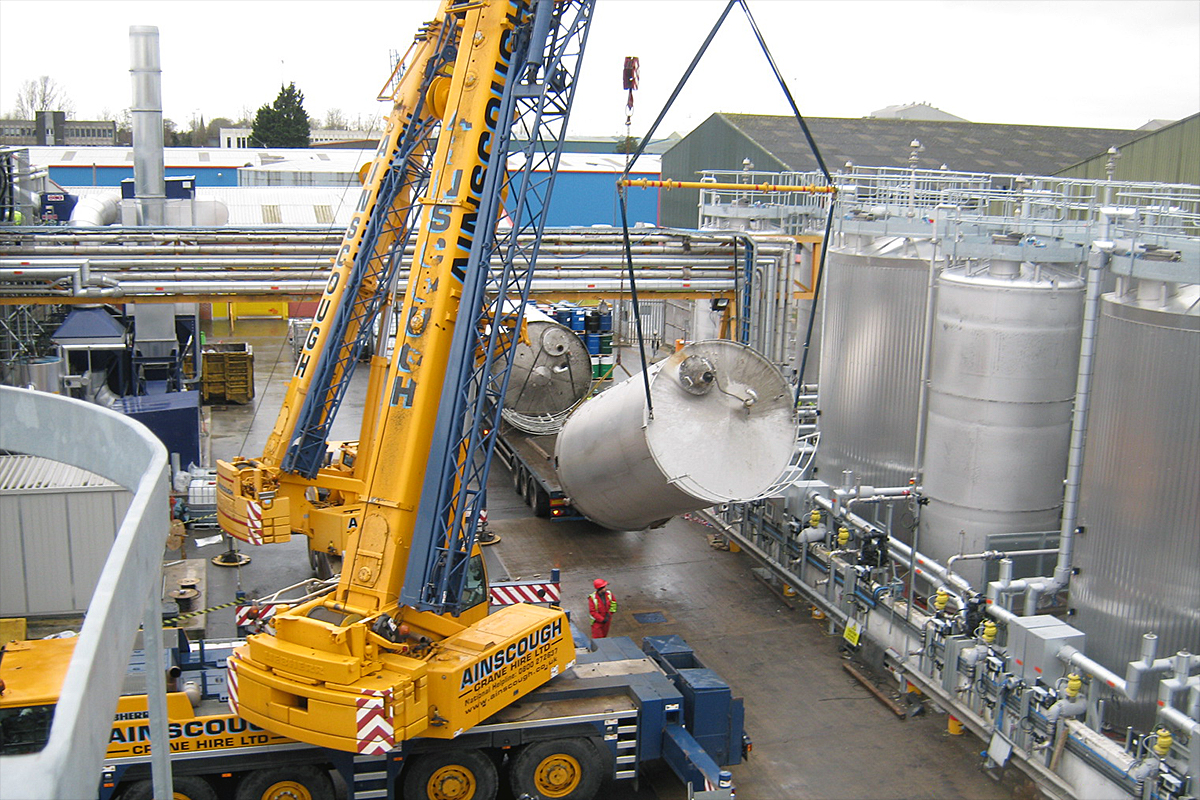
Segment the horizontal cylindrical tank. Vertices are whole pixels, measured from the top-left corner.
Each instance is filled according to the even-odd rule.
[[[1074,562],[1080,572],[1070,580],[1070,605],[1076,612],[1070,623],[1087,633],[1087,654],[1122,675],[1129,661],[1137,660],[1143,633],[1157,634],[1159,657],[1200,647],[1200,489],[1197,476],[1200,446],[1200,286],[1175,287],[1160,282],[1140,281],[1137,287],[1102,297],[1095,352],[1095,365],[1080,490],[1079,521],[1085,532],[1075,538]],[[1147,729],[1154,720],[1152,697],[1140,703],[1123,701],[1112,722]]]
[[[543,418],[561,414],[576,405],[586,394],[590,387],[593,372],[591,358],[583,342],[577,334],[547,315],[529,306],[525,313],[528,343],[520,341],[514,346],[513,364],[505,399],[505,419],[521,428],[522,417]]]
[[[991,549],[1033,549],[1039,544],[997,535],[1058,530],[1062,502],[1082,325],[1084,282],[1075,276],[1013,263],[1014,270],[947,269],[939,276],[932,344],[924,484],[929,501],[921,516],[921,550],[944,563],[955,553],[973,553]],[[954,569],[981,589],[984,578],[979,560],[959,564]]]
[[[928,241],[886,236],[863,245],[831,249],[827,255],[820,357],[820,446],[815,458],[818,478],[838,486],[844,470],[852,470],[857,481],[874,486],[905,485],[913,474],[917,427],[922,340],[932,245]]]
[[[690,344],[648,369],[654,417],[648,413],[642,374],[635,375],[581,405],[567,421],[557,439],[555,457],[559,478],[573,506],[600,525],[617,530],[640,530],[663,523],[671,517],[719,503],[749,500],[766,491],[786,468],[794,451],[795,425],[791,393],[780,371],[756,351],[732,341],[710,340]]]

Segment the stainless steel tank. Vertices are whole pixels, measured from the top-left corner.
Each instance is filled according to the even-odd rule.
[[[907,483],[913,473],[918,415],[921,347],[932,245],[926,241],[887,236],[862,245],[831,249],[827,255],[820,356],[819,427],[821,438],[815,461],[818,479],[840,486],[843,470],[851,470],[861,483],[876,486],[895,486]]]
[[[692,343],[648,369],[654,418],[650,419],[646,405],[643,376],[639,373],[584,403],[571,415],[559,434],[554,455],[559,477],[572,505],[593,521],[614,530],[640,530],[660,524],[671,517],[719,503],[748,500],[759,496],[779,478],[792,457],[795,440],[793,401],[787,383],[774,365],[748,347],[722,339]]]
[[[1059,530],[1082,326],[1084,282],[1075,276],[1011,262],[1000,268],[948,268],[939,276],[932,344],[924,477],[925,494],[930,501],[921,514],[920,550],[944,563],[957,552],[973,553],[988,549],[1018,549],[989,538],[996,534]],[[982,561],[962,561],[954,569],[977,586],[983,588]]]
[[[514,349],[513,365],[504,402],[504,416],[510,423],[530,432],[545,433],[546,422],[557,420],[554,429],[561,425],[561,416],[586,396],[591,384],[593,370],[590,356],[584,343],[571,329],[556,322],[548,316],[530,307],[525,312],[528,343],[518,342]]]
[[[1141,289],[1102,297],[1080,497],[1079,523],[1086,531],[1075,539],[1074,561],[1080,573],[1071,579],[1069,603],[1076,612],[1070,623],[1087,633],[1087,654],[1122,675],[1128,662],[1138,658],[1142,634],[1157,633],[1159,657],[1181,651],[1200,652],[1200,479],[1197,472],[1200,457],[1200,288],[1192,284],[1170,295],[1165,284],[1142,281]],[[1120,724],[1149,725],[1153,718],[1153,702],[1122,703]]]
[[[37,390],[54,394],[62,393],[61,379],[64,373],[64,366],[62,358],[58,356],[24,357],[16,362],[14,372],[15,385],[26,387],[31,387]]]

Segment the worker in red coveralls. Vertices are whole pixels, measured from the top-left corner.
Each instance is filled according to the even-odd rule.
[[[617,609],[617,602],[608,589],[608,582],[601,578],[596,578],[593,583],[595,591],[588,596],[588,610],[593,620],[591,628],[591,635],[593,639],[607,637],[613,615]]]

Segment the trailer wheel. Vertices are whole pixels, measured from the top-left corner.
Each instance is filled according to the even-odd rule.
[[[536,501],[537,487],[536,479],[530,473],[526,478],[524,497],[525,501],[528,506],[533,507]]]
[[[202,777],[193,776],[173,776],[173,800],[217,800],[217,794],[210,784]],[[120,794],[121,800],[153,800],[153,783],[149,780],[142,780],[131,784]]]
[[[328,772],[309,765],[296,765],[252,771],[244,775],[238,785],[235,796],[236,800],[334,800],[335,796],[333,783]]]
[[[603,761],[591,743],[585,739],[567,738],[562,740],[535,742],[525,746],[514,759],[510,768],[510,784],[514,797],[527,795],[545,800],[591,800],[596,794],[602,781]]]
[[[524,478],[523,469],[514,457],[514,462],[511,471],[512,482],[514,491],[518,496],[523,495],[524,483]]]
[[[535,485],[534,490],[533,499],[531,504],[536,517],[547,518],[550,516],[550,499],[549,494],[545,489]]]
[[[498,787],[498,778],[495,766],[487,756],[478,750],[467,749],[442,753],[436,752],[416,756],[404,771],[403,796],[406,800],[494,800]]]

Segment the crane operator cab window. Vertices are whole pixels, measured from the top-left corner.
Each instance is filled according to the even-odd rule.
[[[41,751],[47,743],[56,705],[51,704],[10,708],[0,708],[0,755],[12,755],[34,753]]]
[[[464,584],[461,608],[467,609],[488,601],[486,585],[486,575],[482,553],[477,552],[470,558],[467,569],[467,576]]]

